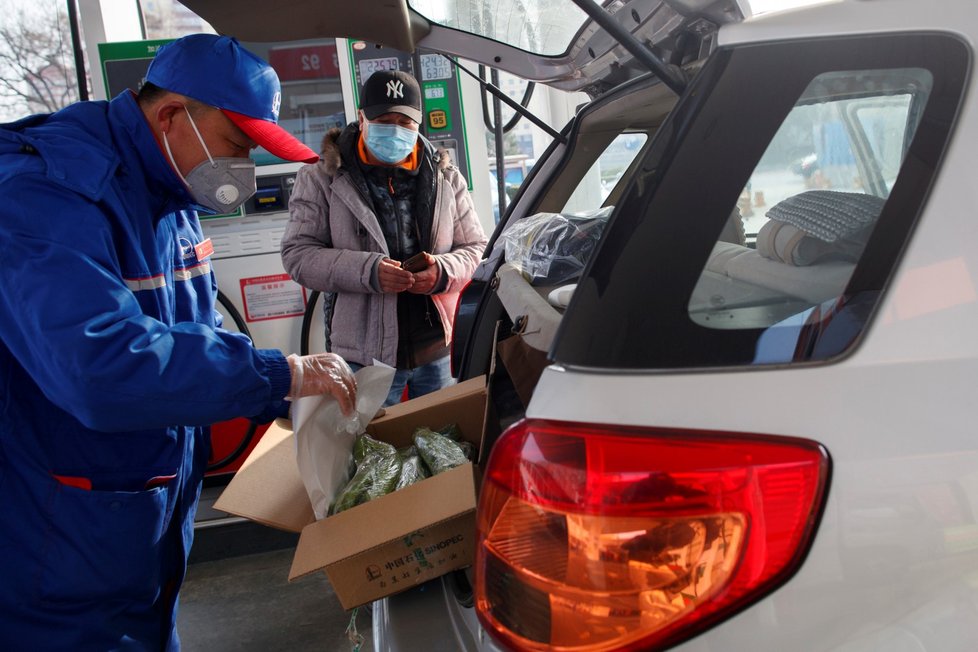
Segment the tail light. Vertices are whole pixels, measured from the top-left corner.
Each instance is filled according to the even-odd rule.
[[[799,439],[689,431],[593,426],[527,419],[511,427],[493,447],[481,492],[478,514],[479,539],[476,562],[476,604],[480,622],[498,642],[514,650],[608,651],[641,650],[674,644],[692,636],[766,594],[793,574],[808,549],[826,492],[829,463],[826,451],[817,443]]]

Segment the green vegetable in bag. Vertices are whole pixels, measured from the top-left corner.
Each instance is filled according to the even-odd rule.
[[[453,423],[434,431],[435,433],[446,437],[456,442],[460,442],[463,441],[461,431],[457,424]]]
[[[378,452],[368,453],[357,467],[357,471],[345,487],[339,493],[331,508],[330,513],[335,514],[391,492],[395,489],[402,471],[402,459],[391,445],[390,452]]]
[[[450,439],[427,428],[417,428],[413,435],[413,440],[422,459],[433,476],[468,462],[466,456],[458,444]]]
[[[416,429],[413,435],[414,444],[399,449],[364,433],[355,438],[353,450],[354,469],[350,480],[338,494],[330,509],[330,515],[338,513],[460,465],[474,458],[474,448],[472,444],[461,439],[461,433],[456,424],[451,424],[438,431],[423,427]]]
[[[457,444],[462,451],[466,458],[470,461],[475,461],[475,447],[472,443],[465,440],[457,441]]]
[[[425,470],[423,462],[418,454],[414,454],[404,458],[403,461],[401,474],[394,491],[396,491],[429,477]]]
[[[396,453],[396,449],[390,444],[378,440],[364,433],[356,437],[353,449],[353,457],[354,461],[358,466],[362,463],[366,456],[372,453],[378,453],[384,455],[391,455]]]

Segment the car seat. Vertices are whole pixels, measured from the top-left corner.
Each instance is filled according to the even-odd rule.
[[[734,242],[721,240],[715,246],[703,274],[717,275],[766,290],[778,295],[799,298],[816,304],[842,294],[885,202],[882,198],[866,194],[818,190],[804,192],[786,199],[772,207],[767,214],[769,221],[759,230],[755,250]]]

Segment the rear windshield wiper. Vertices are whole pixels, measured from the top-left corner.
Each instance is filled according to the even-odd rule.
[[[552,127],[544,122],[525,107],[511,98],[497,87],[480,76],[470,71],[462,65],[454,58],[446,55],[442,55],[446,58],[457,68],[476,80],[484,89],[507,105],[519,114],[525,117],[553,138],[561,143],[566,144],[566,138]]]

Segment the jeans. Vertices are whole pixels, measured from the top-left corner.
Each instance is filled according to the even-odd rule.
[[[383,405],[385,407],[399,403],[407,386],[407,399],[413,399],[451,385],[455,382],[450,370],[450,356],[445,357],[412,369],[398,369],[395,374],[389,394]],[[350,366],[355,372],[364,366],[354,363],[350,363]]]

